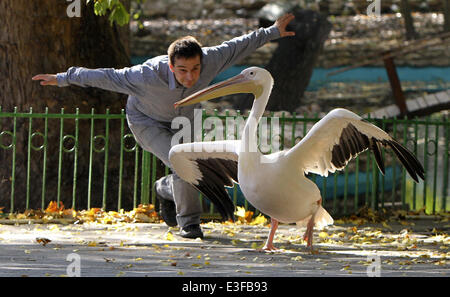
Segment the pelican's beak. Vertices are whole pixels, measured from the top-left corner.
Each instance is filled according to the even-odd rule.
[[[208,100],[228,95],[239,93],[253,93],[256,99],[261,94],[263,89],[261,85],[257,84],[255,81],[248,78],[242,74],[233,77],[222,82],[217,83],[193,94],[175,103],[174,102],[174,107],[183,106],[194,104],[199,102]]]

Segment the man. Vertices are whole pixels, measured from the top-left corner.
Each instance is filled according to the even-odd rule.
[[[168,50],[168,55],[159,56],[148,60],[142,64],[118,70],[111,68],[89,69],[81,67],[70,67],[66,72],[55,74],[41,74],[34,76],[32,80],[41,80],[40,85],[53,85],[61,87],[72,85],[77,85],[83,87],[96,87],[117,92],[128,94],[126,110],[128,124],[136,140],[142,148],[157,156],[164,164],[170,167],[168,156],[171,145],[172,136],[177,132],[171,128],[171,122],[175,117],[186,116],[192,123],[194,116],[194,109],[200,106],[195,105],[174,109],[173,104],[178,101],[208,86],[219,73],[250,54],[259,47],[272,40],[282,37],[296,35],[286,30],[286,25],[295,18],[292,14],[287,14],[279,18],[270,28],[263,28],[213,47],[202,47],[195,38],[189,36],[181,38],[172,43]],[[181,226],[180,235],[186,238],[192,238],[203,237],[200,222],[201,207],[196,189],[181,179],[175,174],[171,174],[158,180],[155,184],[156,194],[160,203],[161,215],[168,226]]]

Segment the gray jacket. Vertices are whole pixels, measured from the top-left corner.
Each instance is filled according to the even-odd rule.
[[[217,46],[202,48],[203,54],[200,77],[194,86],[190,88],[186,88],[176,82],[174,75],[169,68],[167,55],[158,56],[148,60],[142,64],[121,69],[106,68],[90,69],[79,67],[71,67],[65,72],[57,74],[58,86],[62,87],[70,85],[77,85],[83,87],[95,87],[107,90],[128,94],[127,109],[128,120],[135,125],[152,120],[156,123],[161,122],[167,123],[177,116],[185,116],[193,120],[193,108],[199,108],[199,104],[175,109],[172,104],[208,86],[219,73],[250,54],[255,50],[270,41],[281,37],[277,27],[273,25],[268,28],[262,28],[250,33],[225,42]]]

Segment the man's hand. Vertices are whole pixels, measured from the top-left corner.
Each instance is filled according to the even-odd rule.
[[[286,29],[287,25],[296,17],[291,13],[287,13],[276,20],[275,25],[278,29],[280,33],[280,37],[293,36],[295,36],[295,32],[290,31],[286,31]]]
[[[41,80],[40,84],[44,86],[47,85],[52,85],[57,86],[57,79],[55,74],[39,74],[32,77],[32,80]]]

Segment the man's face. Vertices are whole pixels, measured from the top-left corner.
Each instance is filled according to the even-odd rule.
[[[174,74],[177,81],[182,85],[187,88],[191,88],[198,80],[200,75],[201,65],[200,58],[201,57],[197,56],[192,58],[175,58],[174,65],[170,64],[170,69]]]

